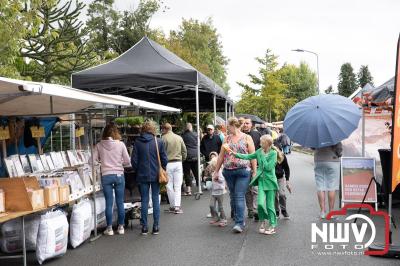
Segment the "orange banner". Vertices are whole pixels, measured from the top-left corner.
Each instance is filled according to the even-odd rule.
[[[396,72],[395,82],[394,97],[394,108],[392,128],[393,128],[392,133],[392,193],[400,183],[400,119],[400,77],[400,35],[399,37],[397,49]]]

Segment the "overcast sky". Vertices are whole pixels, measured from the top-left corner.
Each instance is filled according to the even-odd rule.
[[[361,65],[368,65],[374,79],[375,85],[379,85],[394,76],[395,70],[396,45],[400,30],[400,0],[281,0],[277,1],[265,0],[163,0],[170,9],[156,14],[151,21],[151,27],[160,28],[167,32],[172,29],[177,29],[183,18],[193,18],[203,21],[211,17],[220,35],[225,55],[230,59],[228,70],[228,81],[231,87],[230,96],[236,99],[240,94],[240,88],[236,85],[237,81],[248,82],[248,73],[255,73],[259,67],[253,58],[263,55],[267,48],[272,49],[275,54],[279,56],[279,64],[286,62],[296,64],[304,59],[316,72],[316,58],[313,54],[291,52],[292,49],[300,48],[316,52],[319,56],[320,80],[321,90],[325,90],[330,84],[337,88],[339,70],[341,65],[346,62],[350,62],[357,73]],[[115,0],[115,9],[131,9],[138,4],[138,0]]]

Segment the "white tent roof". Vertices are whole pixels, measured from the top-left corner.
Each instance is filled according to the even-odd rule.
[[[98,103],[111,105],[126,106],[136,105],[146,109],[146,106],[152,106],[147,109],[152,109],[175,112],[180,110],[164,106],[145,102],[125,97],[121,98],[114,96],[88,92],[61,85],[35,82],[11,79],[0,77],[0,115],[4,116],[23,115],[42,115],[68,113],[73,113],[90,107]]]
[[[104,96],[71,88],[70,87],[54,84],[42,83],[27,81],[11,79],[0,77],[0,113],[2,116],[23,115],[33,115],[71,113],[79,111],[89,107],[97,103],[111,104],[115,105],[128,106],[129,103]]]
[[[119,95],[113,95],[99,94],[101,95],[109,97],[116,100],[125,101],[129,103],[140,108],[146,109],[155,110],[166,112],[181,112],[181,110],[179,109],[163,105],[149,102],[132,98],[127,97]]]

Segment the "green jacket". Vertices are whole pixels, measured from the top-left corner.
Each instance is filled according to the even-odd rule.
[[[162,136],[162,139],[164,142],[165,147],[168,159],[168,161],[185,161],[187,156],[187,150],[183,140],[180,136],[170,131]]]
[[[266,155],[261,147],[255,153],[249,154],[236,154],[236,157],[241,159],[248,160],[257,159],[257,173],[255,177],[251,180],[250,185],[254,186],[258,186],[258,190],[278,190],[277,179],[275,173],[275,168],[277,161],[277,153],[274,149],[270,149],[270,151]]]

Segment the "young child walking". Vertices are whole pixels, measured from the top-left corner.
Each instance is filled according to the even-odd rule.
[[[273,144],[273,138],[269,135],[263,135],[260,139],[261,148],[254,153],[250,154],[242,154],[231,152],[238,158],[248,160],[257,159],[257,175],[251,180],[250,185],[254,186],[258,186],[257,208],[259,217],[261,224],[259,230],[261,234],[271,235],[276,233],[277,220],[275,208],[275,195],[278,188],[277,179],[275,173],[275,168],[278,158],[277,148]],[[269,228],[266,227],[266,223],[267,219],[269,223]]]
[[[226,216],[223,207],[223,198],[226,191],[225,186],[226,188],[225,180],[222,174],[222,170],[220,170],[218,176],[213,178],[212,181],[211,192],[210,207],[211,219],[210,224],[217,225],[223,227],[227,225]],[[207,167],[206,172],[213,173],[215,170],[218,158],[217,156],[213,156],[209,163]]]

